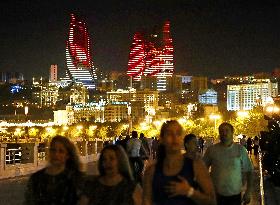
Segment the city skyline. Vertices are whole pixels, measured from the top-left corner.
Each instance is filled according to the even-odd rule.
[[[175,72],[187,72],[192,75],[204,75],[212,77],[220,77],[224,75],[250,74],[257,72],[270,72],[275,68],[280,66],[280,41],[278,37],[280,33],[280,26],[278,20],[280,16],[280,6],[276,3],[262,3],[235,1],[217,1],[213,2],[199,1],[190,1],[183,3],[179,1],[166,2],[146,1],[137,1],[133,2],[123,1],[116,4],[110,1],[102,2],[81,1],[78,3],[73,1],[45,2],[28,1],[24,2],[14,0],[7,2],[2,5],[0,43],[2,47],[1,52],[0,71],[15,71],[23,73],[28,80],[33,76],[48,76],[48,71],[51,64],[58,64],[58,70],[62,78],[66,68],[65,55],[65,43],[67,39],[67,34],[70,13],[81,15],[88,23],[88,27],[93,49],[93,60],[96,67],[105,71],[117,70],[126,72],[130,46],[133,40],[133,34],[140,29],[162,24],[167,18],[171,23],[171,29],[174,45],[174,58]]]

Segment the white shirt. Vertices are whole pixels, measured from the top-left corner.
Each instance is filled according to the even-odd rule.
[[[131,157],[140,157],[140,150],[142,143],[140,139],[136,138],[132,138],[128,140],[127,144],[127,148],[128,156]]]
[[[211,175],[216,192],[221,195],[225,196],[229,196],[236,195],[241,193],[242,185],[242,172],[253,172],[253,167],[246,150],[244,146],[234,143],[229,147],[226,147],[219,143],[208,148],[203,158],[206,164],[209,168],[211,165],[211,171],[210,175]]]

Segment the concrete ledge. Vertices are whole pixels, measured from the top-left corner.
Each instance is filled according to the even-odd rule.
[[[15,177],[28,175],[33,173],[45,167],[47,163],[46,161],[40,161],[37,166],[37,164],[34,165],[33,163],[21,164],[6,165],[5,170],[4,169],[1,173],[0,171],[0,179],[11,178]]]
[[[0,171],[0,179],[13,178],[15,177],[28,175],[33,173],[39,170],[44,168],[47,164],[47,161],[38,161],[38,164],[31,163],[21,164],[17,164],[9,165],[9,164],[5,166],[5,170]],[[99,155],[101,154],[91,154],[93,155],[82,156],[81,155],[80,160],[82,164],[85,164],[96,161],[99,159]]]

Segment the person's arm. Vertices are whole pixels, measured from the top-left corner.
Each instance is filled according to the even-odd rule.
[[[141,187],[137,184],[133,193],[133,197],[134,205],[142,205],[142,199],[143,191]]]
[[[151,166],[147,168],[144,174],[143,187],[143,205],[152,205],[152,181],[155,168],[155,165],[151,165]]]
[[[215,195],[213,185],[209,175],[209,173],[206,167],[202,161],[203,160],[198,160],[200,161],[194,161],[194,172],[197,179],[197,181],[202,191],[198,190],[195,190],[184,177],[180,176],[178,176],[179,181],[181,182],[176,182],[174,181],[169,183],[169,185],[165,187],[166,192],[170,193],[169,197],[180,196],[187,196],[187,197],[192,199],[196,204],[201,205],[215,205],[216,203]]]
[[[193,164],[194,166],[194,171],[196,178],[197,181],[201,189],[201,191],[196,189],[191,197],[191,199],[194,201],[198,204],[205,205],[214,205],[216,204],[216,200],[214,188],[212,181],[210,177],[209,172],[203,161],[200,159],[196,160],[195,160]]]
[[[209,169],[209,167],[210,167],[212,162],[211,161],[211,156],[210,155],[211,151],[210,153],[211,147],[208,147],[206,150],[206,151],[203,157],[203,160],[207,168]]]

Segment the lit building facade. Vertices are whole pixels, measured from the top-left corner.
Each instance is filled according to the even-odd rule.
[[[68,39],[66,43],[66,62],[67,66],[66,73],[66,80],[74,82],[82,83],[86,88],[91,89],[95,89],[96,85],[95,84],[96,79],[97,79],[91,56],[90,41],[89,33],[85,23],[75,17],[74,14],[71,14],[70,28],[69,30]]]
[[[254,106],[258,105],[262,105],[263,106],[271,102],[271,97],[276,97],[278,94],[278,84],[277,82],[273,82],[272,83],[270,79],[254,79],[251,83],[241,84],[227,85],[227,110],[237,111],[242,110],[251,110]]]
[[[217,105],[218,101],[217,103],[218,96],[216,91],[212,89],[210,89],[206,90],[207,91],[201,93],[200,95],[199,93],[199,103],[203,104],[212,105]]]
[[[99,122],[103,122],[105,121],[104,114],[105,106],[105,102],[101,102],[97,103],[87,103],[83,105],[84,104],[77,104],[73,106],[69,106],[69,110],[70,109],[73,111],[74,115],[74,121],[75,123],[83,121]]]
[[[40,106],[43,107],[53,107],[55,106],[57,101],[58,101],[59,91],[58,93],[59,89],[57,86],[53,85],[52,85],[46,84],[48,85],[42,85],[40,93]]]
[[[108,122],[119,122],[123,120],[128,120],[129,115],[128,114],[128,103],[124,102],[117,102],[113,103],[110,103],[105,106],[105,121]]]
[[[127,90],[117,89],[119,90],[108,92],[107,93],[107,101],[108,103],[121,102],[126,102],[135,101],[136,97],[136,90],[134,89]]]
[[[82,85],[76,85],[72,87],[71,87],[70,104],[81,104],[85,105],[88,102],[89,98],[89,94],[87,89]]]
[[[196,93],[197,93],[203,90],[207,90],[208,88],[207,81],[207,77],[201,77],[193,76],[191,79],[191,90],[195,92]]]
[[[58,76],[58,69],[57,65],[51,65],[49,75],[49,82],[53,82],[51,83],[56,82],[57,82]]]
[[[174,52],[173,41],[170,34],[170,21],[165,21],[162,32],[162,39],[159,39],[160,34],[152,34],[145,38],[143,33],[137,32],[134,36],[132,45],[130,51],[129,57],[127,74],[131,77],[136,81],[140,81],[142,76],[156,76],[157,80],[157,91],[166,91],[166,78],[172,76],[174,72],[174,58],[173,60]]]
[[[61,126],[62,125],[70,125],[74,123],[74,114],[72,110],[67,109],[65,110],[60,110],[54,111],[54,124],[57,125]]]

